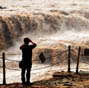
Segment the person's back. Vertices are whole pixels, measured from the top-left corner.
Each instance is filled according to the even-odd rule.
[[[25,81],[25,71],[27,68],[27,81],[29,84],[30,74],[30,73],[32,65],[32,49],[36,47],[36,44],[32,42],[29,38],[25,38],[24,40],[24,44],[19,48],[22,50],[22,60],[23,64],[22,71],[22,82],[24,85]],[[33,45],[29,45],[29,42],[33,43],[31,44]]]
[[[19,49],[22,49],[22,59],[24,62],[26,66],[27,66],[31,65],[32,61],[32,50],[35,46],[36,48],[36,44],[31,45],[27,45],[25,44],[24,46]]]

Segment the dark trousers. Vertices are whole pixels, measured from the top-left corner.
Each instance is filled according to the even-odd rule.
[[[22,68],[21,77],[22,83],[29,82],[30,82],[30,77],[31,67],[27,67],[29,68]],[[25,77],[26,77],[26,78],[25,79]]]

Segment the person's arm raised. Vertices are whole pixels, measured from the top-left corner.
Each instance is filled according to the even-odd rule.
[[[33,44],[36,44],[31,40],[29,41]]]
[[[38,45],[35,43],[34,43],[31,39],[30,41],[32,44],[32,48],[34,48]]]

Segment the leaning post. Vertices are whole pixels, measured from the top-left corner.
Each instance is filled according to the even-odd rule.
[[[6,77],[5,66],[5,53],[3,51],[2,55],[3,63],[3,85],[7,84],[6,83]]]
[[[69,44],[68,49],[68,72],[72,72],[70,70],[70,54],[71,46]]]
[[[81,47],[79,47],[78,52],[77,64],[76,69],[76,74],[78,74],[79,67],[79,63],[80,55]]]

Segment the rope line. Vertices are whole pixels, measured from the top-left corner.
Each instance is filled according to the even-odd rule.
[[[13,61],[20,62],[21,60],[18,61],[18,60],[7,59],[7,58],[4,60]],[[41,61],[39,60],[32,60],[35,61]],[[2,60],[1,57],[0,60]]]
[[[60,62],[66,61],[67,59],[64,58],[66,58],[69,56],[63,56],[65,57],[61,57],[63,58],[65,59],[61,59],[61,60],[53,65],[41,67],[36,69],[32,69],[32,71],[37,70],[38,70],[50,67],[60,64]],[[69,50],[63,50],[63,51],[53,56],[46,57],[48,58],[55,57],[59,55],[61,56],[62,55]],[[18,71],[20,71],[20,69],[7,68],[6,66],[6,69]],[[75,55],[74,54],[74,52],[73,49],[71,53],[73,57],[75,56],[76,59],[78,57]],[[8,59],[7,58],[4,60],[13,61],[19,62],[21,61]],[[5,54],[8,55],[20,55],[18,54]],[[39,60],[32,60],[35,61],[41,61]],[[0,67],[4,67],[2,66],[0,66]],[[0,57],[0,59],[1,59],[1,58]],[[88,63],[87,62],[87,64],[88,64]]]
[[[21,61],[9,59],[6,58],[5,60],[14,61],[19,62]],[[62,52],[60,52],[59,55],[63,53],[64,53],[69,50],[65,50]],[[59,54],[57,54],[53,56],[52,57],[55,57],[56,56]],[[49,57],[46,58],[51,58],[51,55],[50,57],[49,55]],[[32,60],[35,61],[40,61],[38,60]],[[17,54],[12,54],[15,55]],[[0,57],[0,59],[1,59],[1,58]]]
[[[3,68],[3,66],[0,66],[1,67]]]
[[[60,63],[58,61],[56,64],[48,66],[40,67],[42,68],[32,69],[32,71],[37,70],[39,70],[45,68],[51,67],[56,65]],[[12,70],[21,71],[18,69],[14,69],[5,67],[7,68],[6,69]],[[63,60],[61,61],[63,61],[67,60],[65,59]],[[2,65],[2,67],[3,67],[3,66]]]
[[[6,67],[6,69],[18,71],[21,71],[19,69],[15,69],[9,68]]]
[[[7,54],[9,53],[5,54],[6,55],[23,55],[21,53],[17,54]],[[63,52],[67,51],[69,50],[63,50]],[[0,55],[1,58],[3,56],[1,55]],[[61,51],[61,53],[62,53],[62,52]]]
[[[51,67],[56,65],[60,63],[58,61],[56,64],[48,66],[40,67],[42,68],[32,69],[32,71],[37,70],[39,70],[45,68]],[[20,71],[21,70],[17,69],[7,68],[5,69],[14,70]],[[61,61],[63,61],[67,60],[65,59],[63,60]]]
[[[50,66],[46,66],[41,68],[36,69],[32,69],[32,71],[37,70],[39,70],[45,68],[52,67]],[[20,69],[18,69],[6,68],[7,69],[11,70],[20,71]]]
[[[14,55],[21,55],[21,53],[17,54],[5,54],[7,55],[11,55],[9,56]]]
[[[6,58],[5,60],[12,61],[19,62],[21,61],[9,59]]]

